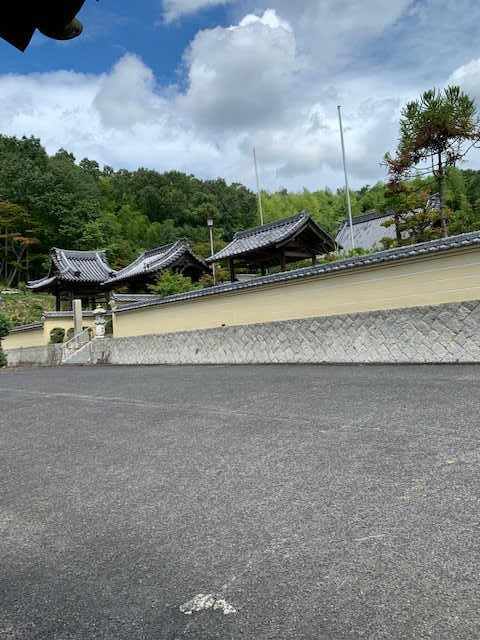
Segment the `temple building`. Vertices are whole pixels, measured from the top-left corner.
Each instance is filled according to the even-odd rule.
[[[108,299],[108,287],[101,286],[103,282],[115,273],[109,264],[103,251],[81,251],[52,248],[50,252],[50,266],[48,275],[41,279],[28,282],[27,288],[35,292],[47,292],[56,296],[56,310],[60,311],[60,299],[67,299],[70,303],[75,299],[81,299],[85,309],[89,306],[95,307],[97,298]]]
[[[112,274],[104,283],[105,288],[114,288],[126,286],[132,292],[147,292],[149,284],[154,284],[157,276],[160,271],[167,269],[175,273],[180,273],[185,276],[190,277],[194,282],[199,280],[201,276],[210,272],[210,267],[194,253],[186,240],[179,240],[152,250],[141,253],[136,260],[126,267]]]
[[[285,272],[287,263],[298,262],[309,258],[315,265],[317,255],[322,255],[335,250],[335,240],[315,222],[308,212],[304,211],[294,215],[247,230],[235,233],[232,242],[219,252],[209,257],[206,262],[210,263],[228,261],[230,268],[230,275],[232,283],[236,279],[235,268],[259,269],[264,276],[268,267],[280,266],[281,270]]]

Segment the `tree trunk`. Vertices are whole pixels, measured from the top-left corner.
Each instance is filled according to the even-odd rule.
[[[400,227],[400,217],[398,213],[396,212],[395,211],[393,216],[394,218],[396,236],[396,240],[399,246],[400,244],[402,239]]]
[[[442,230],[442,234],[445,239],[448,235],[447,230],[445,213],[444,192],[444,188],[445,174],[442,162],[441,153],[442,152],[438,152],[438,181],[439,187],[440,205],[440,209]]]

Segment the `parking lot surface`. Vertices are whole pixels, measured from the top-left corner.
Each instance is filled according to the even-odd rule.
[[[0,639],[222,640],[367,639],[474,639],[480,637],[479,556],[480,366],[291,366],[67,367],[0,371]]]

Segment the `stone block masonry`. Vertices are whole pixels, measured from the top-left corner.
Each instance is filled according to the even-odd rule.
[[[93,363],[128,364],[224,364],[279,363],[430,363],[480,362],[480,300],[439,305],[389,310],[267,323],[104,340],[92,343]]]

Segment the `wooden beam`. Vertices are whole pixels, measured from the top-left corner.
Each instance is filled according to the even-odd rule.
[[[230,278],[231,282],[235,282],[235,275],[234,262],[232,258],[230,258],[229,261],[230,274]]]

